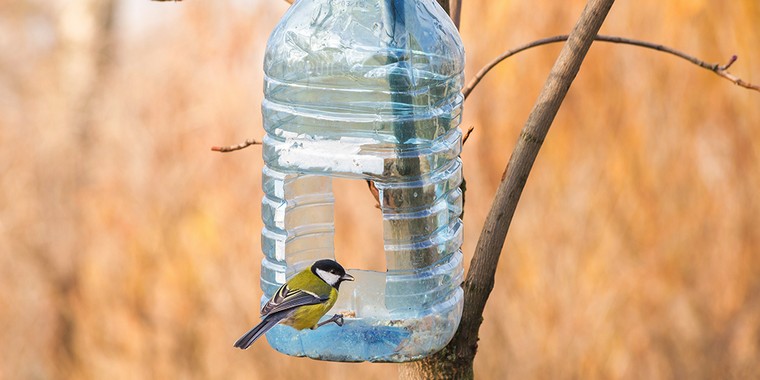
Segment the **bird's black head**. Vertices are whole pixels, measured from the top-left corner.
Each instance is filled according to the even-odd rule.
[[[346,281],[352,281],[354,280],[353,276],[347,274],[344,268],[334,260],[325,259],[316,261],[311,267],[312,272],[323,280],[328,284],[337,289],[339,288],[341,282]]]

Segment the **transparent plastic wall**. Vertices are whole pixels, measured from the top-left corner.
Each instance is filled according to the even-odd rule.
[[[357,281],[341,285],[339,301],[329,314],[344,313],[345,323],[342,327],[332,324],[313,330],[298,331],[286,326],[277,326],[266,335],[271,346],[286,354],[338,361],[405,361],[420,358],[444,347],[457,329],[462,309],[462,224],[459,218],[462,211],[460,146],[464,54],[457,30],[435,0],[299,0],[289,10],[269,38],[265,59],[265,99],[262,106],[265,129],[262,216],[265,226],[262,232],[262,284],[264,302],[293,274],[321,258],[334,258],[334,223],[332,177],[344,177],[374,181],[378,189],[382,213],[387,272],[349,270]],[[347,252],[340,255],[364,254],[360,252]]]

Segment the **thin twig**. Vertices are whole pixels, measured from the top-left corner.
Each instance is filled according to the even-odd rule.
[[[244,149],[252,145],[262,145],[262,142],[252,139],[248,139],[244,142],[236,145],[226,146],[212,146],[210,150],[224,153],[231,152]]]
[[[366,180],[368,187],[369,190],[376,202],[375,208],[380,209],[381,209],[381,207],[379,197],[379,191],[374,182],[374,181],[370,180]]]
[[[727,70],[737,59],[736,55],[732,56],[728,63],[724,65],[708,63],[697,58],[672,48],[659,44],[638,40],[614,36],[598,35],[594,38],[597,41],[632,45],[669,53],[692,63],[707,70],[711,71],[739,86],[760,92],[760,86],[749,83],[729,73]],[[488,72],[501,62],[515,54],[531,48],[548,44],[566,41],[568,37],[567,35],[559,35],[533,41],[514,49],[505,52],[496,58],[481,69],[462,91],[465,98],[470,94]]]
[[[473,131],[474,131],[475,127],[470,126],[468,129],[463,135],[462,140],[462,146],[467,141]]]

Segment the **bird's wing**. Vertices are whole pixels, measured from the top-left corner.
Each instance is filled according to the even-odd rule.
[[[321,298],[314,293],[308,291],[296,289],[296,290],[291,289],[285,284],[280,287],[273,297],[265,304],[261,311],[261,316],[270,315],[279,312],[292,309],[301,306],[318,304],[326,301],[328,298]]]

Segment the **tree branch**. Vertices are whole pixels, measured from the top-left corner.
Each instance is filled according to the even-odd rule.
[[[570,34],[524,126],[508,164],[483,228],[464,285],[465,296],[464,319],[470,323],[468,330],[463,332],[469,345],[475,346],[484,307],[494,283],[494,276],[505,238],[522,192],[536,157],[562,102],[579,70],[584,58],[612,5],[615,0],[589,0],[578,22]]]
[[[450,0],[449,6],[450,4],[449,14],[453,22],[458,29],[460,28],[461,14],[462,0]]]
[[[593,38],[597,41],[622,44],[632,45],[664,52],[671,54],[688,61],[702,68],[709,70],[739,86],[760,92],[760,86],[749,83],[729,73],[727,70],[737,59],[736,55],[732,56],[727,64],[724,65],[708,63],[697,58],[672,48],[659,44],[638,40],[614,36],[598,35]],[[486,74],[497,65],[506,59],[520,52],[535,47],[568,40],[568,35],[559,35],[533,41],[526,44],[505,52],[490,62],[480,70],[462,91],[465,98],[470,94],[473,89],[477,86]]]
[[[494,285],[495,272],[507,232],[529,174],[539,150],[564,98],[568,91],[594,38],[615,0],[589,0],[555,63],[524,127],[508,164],[485,223],[464,283],[464,309],[460,326],[451,343],[440,352],[423,360],[402,366],[399,374],[408,378],[470,378],[474,376],[472,364],[477,348],[478,335],[486,302]]]
[[[449,0],[436,0],[437,3],[443,8],[446,13],[450,15],[450,4]]]
[[[231,152],[244,149],[252,145],[262,145],[262,142],[252,139],[248,139],[241,143],[236,145],[224,146],[215,146],[211,147],[211,150],[223,153]]]

